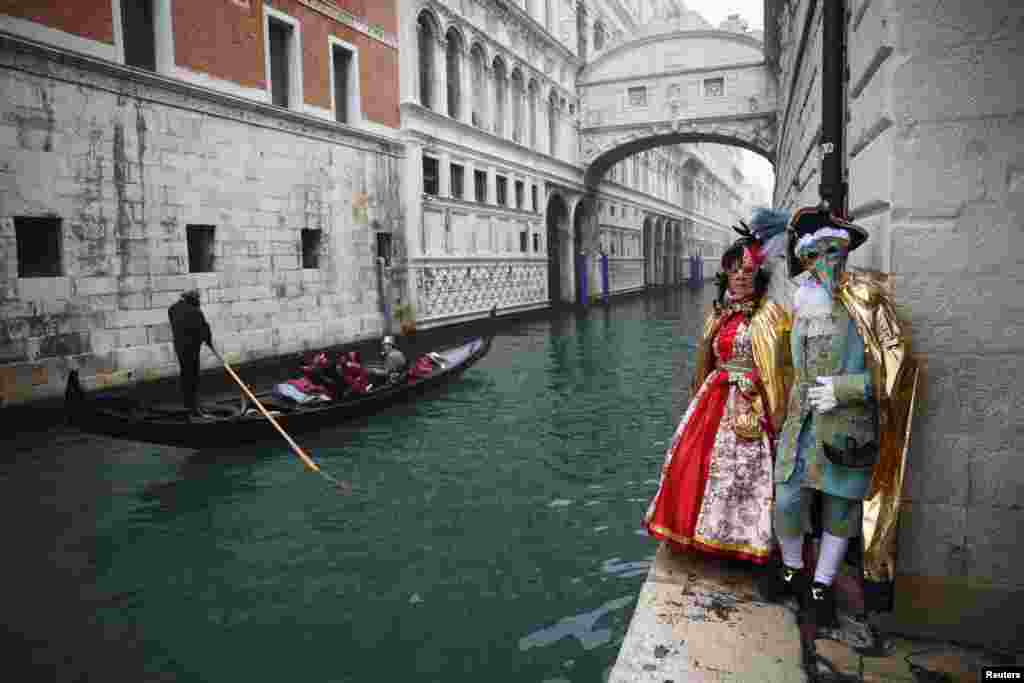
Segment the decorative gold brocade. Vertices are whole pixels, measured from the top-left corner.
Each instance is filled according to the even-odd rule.
[[[751,338],[754,357],[769,403],[768,409],[775,429],[779,430],[784,422],[788,393],[793,380],[793,368],[789,353],[788,333],[792,326],[792,322],[788,313],[780,306],[767,298],[751,320]]]
[[[793,375],[793,370],[789,352],[788,334],[792,326],[791,318],[783,308],[770,299],[762,298],[749,322],[754,362],[766,391],[773,423],[777,429],[783,424],[787,398]],[[691,398],[695,395],[715,366],[712,344],[725,316],[718,316],[714,307],[706,318],[703,329],[703,338],[697,350],[697,361],[691,391]]]

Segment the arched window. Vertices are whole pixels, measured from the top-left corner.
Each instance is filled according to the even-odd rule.
[[[605,40],[605,30],[603,26],[600,22],[596,22],[594,28],[594,35],[593,44],[595,51],[599,51],[604,48]]]
[[[506,72],[504,63],[500,58],[496,57],[493,63],[494,93],[493,128],[494,133],[498,135],[503,135],[506,112],[505,104],[507,100],[507,83]]]
[[[471,124],[479,128],[485,128],[484,113],[486,106],[485,59],[482,49],[479,45],[475,45],[470,55],[471,71],[472,107]]]
[[[447,112],[450,117],[457,119],[461,117],[461,95],[461,81],[463,44],[461,36],[456,30],[450,29],[447,34],[446,57],[447,92]]]
[[[512,138],[516,143],[524,143],[523,127],[524,129],[524,83],[522,74],[520,70],[516,69],[512,74],[511,81],[511,100]]]
[[[553,156],[557,156],[558,142],[558,129],[559,121],[558,100],[557,93],[553,91],[549,97],[548,108],[549,146],[549,153]]]
[[[421,14],[418,21],[419,84],[419,98],[422,105],[429,108],[433,108],[433,86],[435,78],[434,50],[436,38],[431,20],[426,14]]]
[[[537,123],[539,91],[536,80],[531,80],[529,85],[528,94],[528,137],[528,143],[531,148],[536,149],[538,145],[537,134]]]

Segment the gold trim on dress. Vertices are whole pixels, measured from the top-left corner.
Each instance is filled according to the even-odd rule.
[[[687,538],[679,535],[664,527],[655,525],[651,525],[650,530],[661,535],[669,538],[673,541],[681,545],[692,545],[696,543],[724,551],[739,552],[760,557],[765,557],[769,556],[771,551],[770,547],[763,549],[753,546],[745,544],[740,544],[724,543],[705,538],[698,536],[691,538]]]

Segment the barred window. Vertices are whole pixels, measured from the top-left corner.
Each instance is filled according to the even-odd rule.
[[[464,166],[452,163],[450,167],[450,193],[453,198],[462,199],[464,195]]]
[[[436,196],[439,192],[439,164],[438,159],[425,156],[423,158],[423,193]]]
[[[500,206],[507,206],[507,178],[503,176],[496,176],[496,203]]]
[[[637,87],[630,87],[628,90],[628,94],[630,106],[638,107],[647,106],[647,90],[646,86],[639,86]]]
[[[480,203],[486,203],[487,199],[487,175],[486,171],[480,170],[475,170],[474,173],[475,195],[475,200]]]

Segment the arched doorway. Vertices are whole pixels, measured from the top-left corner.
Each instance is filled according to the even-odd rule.
[[[563,256],[563,252],[568,248],[566,237],[568,230],[568,207],[560,195],[552,194],[548,201],[546,216],[548,273],[548,294],[550,305],[554,306],[560,304],[564,300],[563,289],[564,276],[563,265],[566,261]]]

